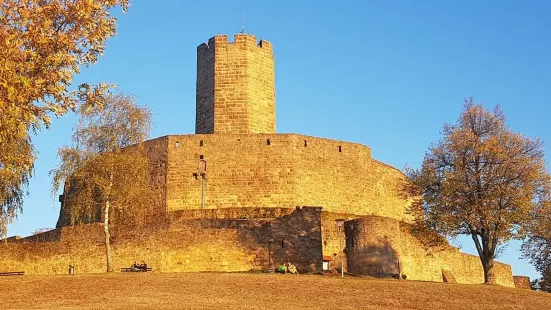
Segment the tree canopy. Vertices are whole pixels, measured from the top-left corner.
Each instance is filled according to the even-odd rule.
[[[116,19],[109,13],[113,7],[121,7],[125,12],[129,4],[127,0],[3,0],[0,3],[0,179],[0,234],[4,234],[6,226],[21,210],[25,188],[32,174],[35,155],[31,139],[32,134],[43,126],[48,127],[52,116],[60,116],[82,103],[93,106],[102,102],[102,97],[111,85],[103,83],[97,85],[83,84],[73,87],[73,76],[79,73],[81,67],[94,64],[104,52],[106,40],[115,35]]]
[[[519,227],[531,220],[535,208],[549,181],[549,176],[546,170],[542,145],[538,139],[531,139],[508,129],[503,111],[497,106],[492,113],[470,98],[465,101],[464,108],[456,124],[444,126],[441,141],[430,147],[420,169],[408,169],[407,174],[420,191],[421,201],[413,206],[413,210],[428,227],[447,236],[468,235],[472,238],[482,263],[486,283],[494,283],[493,262],[499,252],[499,247],[514,237],[520,237]]]

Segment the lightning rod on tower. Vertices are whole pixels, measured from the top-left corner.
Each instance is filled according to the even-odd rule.
[[[242,0],[242,23],[241,32],[242,34],[245,33],[245,0]]]

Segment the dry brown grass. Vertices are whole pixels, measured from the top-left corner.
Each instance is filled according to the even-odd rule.
[[[333,276],[256,274],[180,273],[144,273],[126,274],[117,273],[107,275],[103,274],[89,275],[0,277],[0,309],[478,309],[551,309],[551,295],[526,290],[478,285],[459,285],[410,281],[386,280],[363,278],[341,278]]]

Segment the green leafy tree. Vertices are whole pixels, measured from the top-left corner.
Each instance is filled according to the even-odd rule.
[[[520,227],[531,220],[533,213],[543,189],[549,181],[549,176],[545,168],[544,156],[541,142],[513,132],[506,127],[504,112],[497,106],[492,113],[470,98],[465,101],[464,109],[456,124],[444,126],[441,140],[430,148],[425,156],[420,169],[407,169],[408,176],[418,188],[421,200],[412,206],[412,210],[424,224],[431,229],[448,236],[466,235],[471,236],[482,264],[485,283],[492,284],[496,282],[493,270],[494,262],[500,248],[511,239],[522,235]]]
[[[123,219],[127,222],[136,219],[141,219],[151,210],[153,193],[151,187],[148,161],[141,144],[149,135],[151,118],[151,113],[147,108],[136,105],[133,98],[119,94],[106,97],[101,109],[98,108],[82,112],[80,121],[73,135],[73,146],[59,149],[60,165],[51,172],[54,196],[60,189],[64,188],[63,203],[64,212],[69,213],[72,225],[96,221],[102,218],[104,226],[107,272],[112,271],[110,227],[114,219]]]
[[[74,87],[72,80],[74,75],[79,73],[80,67],[94,64],[104,52],[106,40],[115,35],[116,19],[109,13],[113,7],[121,7],[125,12],[129,4],[128,0],[1,0],[0,6],[0,236],[5,235],[7,225],[22,211],[23,197],[32,174],[36,156],[32,145],[31,136],[42,126],[49,127],[51,116],[60,116],[82,103],[92,105],[100,104],[110,86],[103,82],[96,85],[84,84]]]

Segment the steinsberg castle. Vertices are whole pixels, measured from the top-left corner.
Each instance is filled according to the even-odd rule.
[[[343,268],[348,272],[362,275],[402,277],[411,280],[466,283],[483,283],[482,265],[477,256],[462,253],[454,247],[430,248],[411,232],[412,217],[406,212],[412,200],[400,193],[405,176],[401,171],[373,158],[369,146],[291,133],[276,133],[274,57],[272,44],[248,34],[236,34],[231,42],[226,35],[217,35],[197,47],[196,111],[195,134],[165,136],[143,142],[150,162],[151,177],[160,197],[153,216],[158,219],[155,224],[137,228],[127,227],[123,224],[114,227],[112,242],[115,270],[125,267],[136,261],[145,261],[156,272],[198,272],[207,271],[234,272],[271,270],[281,263],[292,262],[302,272],[318,272]],[[65,274],[71,264],[77,273],[105,272],[104,236],[100,222],[70,227],[66,209],[62,206],[56,229],[26,238],[12,237],[0,246],[0,265],[4,269],[23,271],[27,274]],[[513,287],[515,283],[510,265],[496,263],[495,270],[498,284]]]

